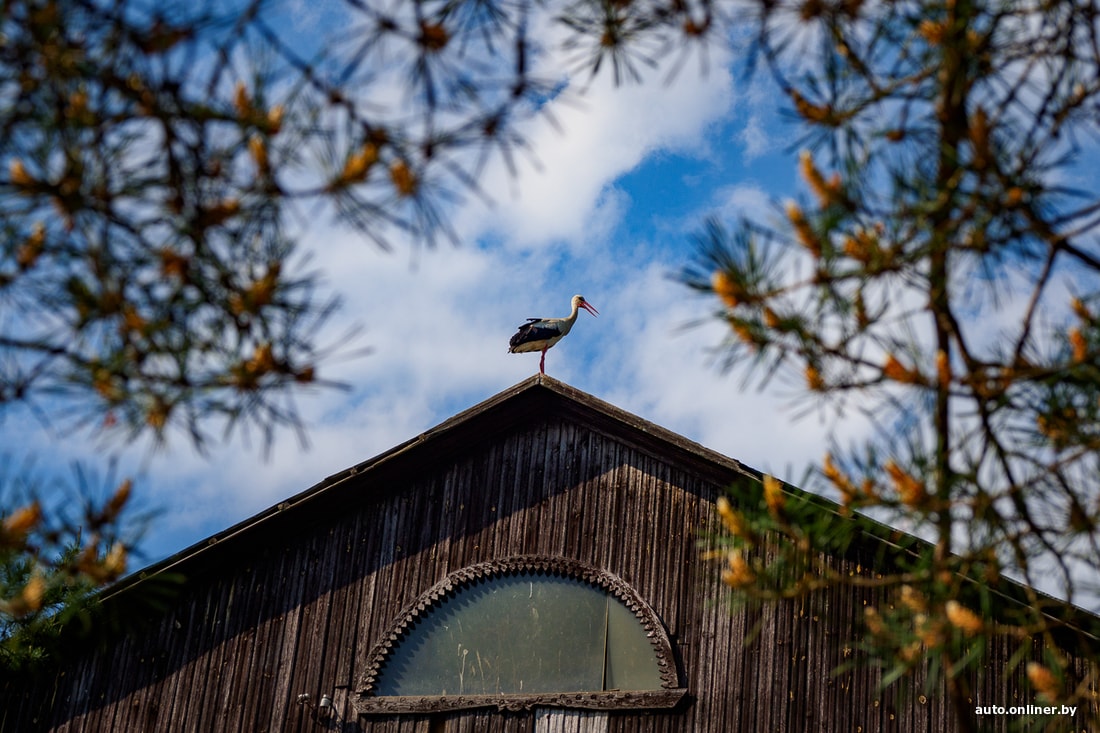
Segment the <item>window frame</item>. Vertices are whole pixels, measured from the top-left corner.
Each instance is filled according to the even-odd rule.
[[[688,692],[679,686],[679,674],[668,634],[656,613],[628,583],[610,573],[570,559],[541,556],[516,556],[471,565],[451,573],[417,598],[397,619],[370,652],[354,698],[354,707],[358,715],[417,713],[426,713],[491,707],[509,711],[530,710],[540,706],[596,710],[644,710],[673,708]],[[660,680],[660,688],[649,690],[622,690],[527,694],[378,696],[375,688],[385,664],[406,632],[422,617],[476,583],[493,577],[540,573],[575,579],[606,592],[632,611],[650,641]]]

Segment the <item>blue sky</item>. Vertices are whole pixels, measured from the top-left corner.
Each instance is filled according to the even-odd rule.
[[[522,165],[515,179],[501,166],[491,167],[480,177],[492,203],[471,199],[455,211],[452,222],[463,244],[426,249],[399,242],[392,253],[379,252],[368,240],[329,221],[304,217],[301,238],[327,283],[345,302],[319,343],[337,343],[352,325],[363,333],[342,352],[368,347],[371,354],[322,364],[321,376],[348,384],[347,391],[326,390],[296,398],[306,422],[307,448],[289,431],[278,436],[269,457],[240,435],[200,457],[182,438],[154,452],[147,445],[110,446],[118,461],[117,475],[134,477],[139,504],[161,513],[140,548],[140,564],[169,556],[272,505],[349,466],[374,456],[537,372],[538,354],[508,355],[508,338],[526,317],[566,315],[571,294],[582,293],[601,311],[598,319],[582,314],[575,330],[546,356],[549,375],[758,468],[798,481],[807,462],[820,459],[827,445],[827,417],[815,413],[797,420],[781,381],[762,394],[721,371],[712,351],[727,335],[719,324],[687,325],[704,320],[714,305],[672,280],[692,256],[691,235],[710,214],[729,220],[746,213],[767,220],[773,202],[797,193],[795,129],[776,107],[777,97],[766,81],[746,82],[733,72],[730,59],[712,56],[708,74],[690,63],[670,82],[659,72],[642,84],[615,89],[605,77],[590,83],[579,104],[557,108],[558,130],[538,118],[526,129],[540,166]],[[42,472],[63,471],[75,460],[102,467],[103,447],[91,434],[64,434],[38,422],[7,420],[0,436],[17,457],[26,449],[50,457]],[[856,435],[867,425],[852,418],[840,424],[843,434]]]

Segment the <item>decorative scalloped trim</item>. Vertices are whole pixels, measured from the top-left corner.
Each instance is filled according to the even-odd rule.
[[[642,691],[617,691],[543,694],[469,695],[388,697],[360,696],[353,701],[353,707],[358,715],[388,715],[493,708],[499,711],[520,712],[542,707],[557,707],[578,710],[647,710],[672,709],[687,695],[687,689],[658,689]]]
[[[463,589],[487,578],[541,572],[545,574],[580,580],[608,592],[633,612],[645,630],[653,648],[663,689],[670,690],[677,688],[678,676],[670,642],[661,621],[655,612],[632,587],[616,575],[566,558],[546,556],[514,556],[468,566],[451,573],[424,593],[398,617],[398,621],[372,649],[358,687],[359,695],[371,696],[381,671],[397,643],[414,624],[429,610],[437,607]]]

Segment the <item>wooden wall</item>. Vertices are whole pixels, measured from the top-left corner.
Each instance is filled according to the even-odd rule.
[[[408,453],[408,459],[347,476],[308,506],[272,515],[263,525],[225,537],[187,566],[194,575],[171,611],[150,626],[126,635],[104,653],[89,656],[25,698],[10,696],[0,727],[9,731],[217,733],[338,730],[430,733],[468,731],[793,731],[950,731],[953,721],[940,695],[878,693],[876,671],[867,667],[836,676],[831,671],[854,653],[849,644],[871,592],[836,589],[815,601],[730,614],[714,566],[699,559],[698,539],[714,527],[713,502],[721,486],[739,477],[729,466],[714,465],[680,449],[661,459],[625,436],[581,426],[569,418],[554,417],[486,433],[476,446],[436,450],[432,441]],[[355,718],[349,702],[372,648],[411,602],[450,572],[471,564],[518,554],[560,556],[612,572],[634,587],[664,621],[679,661],[681,686],[689,688],[688,698],[672,711],[538,714],[481,710],[426,716]],[[317,723],[296,699],[304,692],[315,702],[325,693],[334,695],[341,716],[327,723]],[[990,693],[998,704],[1028,697],[1019,678]]]

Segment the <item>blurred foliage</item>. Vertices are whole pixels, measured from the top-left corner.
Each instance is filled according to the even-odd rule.
[[[1020,651],[1000,675],[1024,665],[1036,699],[1099,706],[1098,658],[1084,674],[1069,655],[1094,649],[1100,627],[1093,616],[1068,614],[1062,600],[1100,606],[1096,567],[1100,552],[1100,279],[1100,191],[1093,171],[1100,158],[1099,8],[1091,2],[1006,3],[965,0],[901,3],[807,0],[743,3],[736,22],[753,28],[752,68],[768,74],[784,94],[788,116],[804,132],[798,164],[804,194],[777,206],[772,219],[710,224],[698,235],[698,260],[684,272],[683,281],[716,300],[716,317],[729,326],[724,362],[768,382],[785,379],[808,408],[865,416],[873,427],[865,441],[832,448],[817,468],[813,486],[839,501],[839,512],[806,511],[768,476],[760,499],[733,497],[722,504],[724,581],[743,599],[761,601],[804,596],[838,584],[865,583],[880,589],[881,603],[867,607],[865,647],[890,682],[930,666],[932,685],[945,683],[961,730],[976,730],[972,683],[984,670],[983,648],[996,636]],[[825,568],[816,555],[844,545],[864,526],[856,513],[904,527],[929,541],[907,546],[897,571],[858,580]],[[1048,658],[1026,662],[1035,637],[1047,643]],[[1057,728],[1073,721],[1046,719],[1030,723]]]
[[[833,579],[812,557],[847,545],[845,517],[867,512],[913,529],[931,541],[906,547],[911,566],[876,581],[902,599],[869,614],[867,647],[897,679],[920,656],[943,672],[964,730],[974,727],[963,703],[977,657],[960,654],[959,638],[1049,636],[1058,624],[1055,601],[1029,589],[1017,615],[993,620],[960,590],[976,577],[995,588],[1006,573],[1075,601],[1097,591],[1082,584],[1100,551],[1097,449],[1100,401],[1098,293],[1100,197],[1086,165],[1096,162],[1100,91],[1096,7],[1091,2],[862,2],[858,0],[581,0],[553,2],[350,0],[312,11],[259,0],[155,3],[136,0],[1,0],[0,43],[0,419],[31,416],[70,431],[160,439],[175,428],[201,448],[211,429],[300,427],[293,394],[324,384],[318,335],[336,303],[298,248],[295,223],[315,221],[320,210],[383,248],[407,234],[424,243],[450,238],[447,211],[466,196],[485,196],[477,181],[487,162],[530,156],[521,125],[569,93],[565,78],[603,73],[630,82],[661,65],[671,73],[712,47],[749,44],[746,70],[771,76],[805,137],[800,166],[807,196],[786,203],[772,220],[708,225],[685,281],[713,297],[730,332],[727,359],[769,379],[796,378],[811,405],[866,411],[882,427],[868,444],[834,449],[818,469],[818,485],[840,500],[841,514],[807,510],[782,487],[765,481],[760,498],[725,506],[727,584],[761,599],[811,594]],[[34,500],[4,509],[7,581],[0,590],[8,620],[52,605],[51,571],[92,586],[116,578],[122,554],[97,534],[88,566],[79,566],[92,537],[40,543],[33,536],[49,525]],[[1028,673],[1037,692],[1066,703],[1095,693],[1095,679],[1073,687],[1057,655]],[[763,537],[785,537],[776,572],[749,550]],[[552,48],[565,65],[539,75]]]
[[[102,586],[114,582],[127,571],[132,551],[153,514],[136,509],[132,500],[133,486],[130,480],[117,480],[112,469],[103,480],[81,465],[74,467],[72,484],[57,476],[45,476],[33,467],[5,462],[0,468],[0,506],[14,507],[0,515],[0,589],[5,590],[0,600],[0,670],[19,672],[34,669],[37,663],[58,652],[65,628],[88,628],[97,617],[93,593]]]

